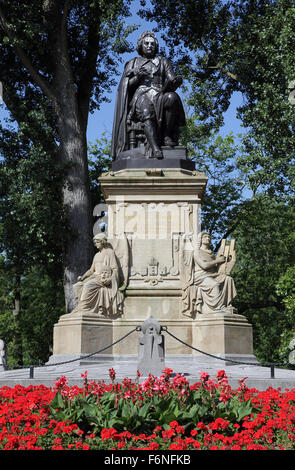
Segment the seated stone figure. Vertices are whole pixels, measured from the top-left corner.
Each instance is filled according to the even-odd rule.
[[[215,255],[210,248],[211,238],[209,233],[205,232],[201,232],[198,237],[197,248],[195,251],[189,251],[183,254],[183,280],[184,284],[183,293],[184,314],[188,314],[194,318],[196,314],[225,313],[233,313],[232,302],[236,295],[236,291],[233,279],[220,268],[227,261],[225,256],[221,254]]]
[[[110,247],[104,234],[98,234],[93,239],[98,251],[93,260],[91,268],[83,275],[78,277],[79,282],[74,285],[74,288],[78,302],[76,307],[72,313],[88,311],[93,312],[104,317],[111,317],[121,315],[122,311],[123,298],[123,294],[119,289],[119,266],[113,249]]]

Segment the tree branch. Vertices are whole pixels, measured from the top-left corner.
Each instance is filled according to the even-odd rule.
[[[238,82],[242,82],[241,81],[238,77],[238,76],[224,69],[224,67],[220,65],[215,65],[217,66],[204,66],[204,69],[203,69],[200,67],[189,67],[192,69],[198,70],[202,70],[209,69],[218,70],[225,74],[230,78]]]
[[[96,71],[96,66],[98,53],[99,31],[100,13],[100,9],[98,5],[97,11],[93,12],[92,19],[90,22],[88,32],[88,41],[85,59],[84,58],[82,70],[85,72],[81,75],[78,90],[78,101],[79,107],[83,120],[85,127],[87,124],[88,115],[89,109],[89,104],[91,96],[93,85],[93,79],[95,75]]]
[[[69,0],[65,0],[64,4],[64,8],[62,16],[61,25],[61,36],[62,50],[64,55],[67,54],[68,49],[67,46],[67,30],[66,26],[69,10]]]
[[[18,39],[12,34],[2,10],[0,6],[0,23],[2,28],[12,43],[12,46],[15,50],[18,57],[33,79],[36,85],[38,85],[47,96],[51,100],[56,108],[57,102],[57,97],[53,89],[49,84],[45,78],[38,72],[37,72],[29,58],[22,47],[17,44]]]

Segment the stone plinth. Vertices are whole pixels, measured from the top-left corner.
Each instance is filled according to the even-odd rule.
[[[229,314],[218,313],[214,314],[198,315],[193,325],[192,342],[193,346],[202,351],[215,355],[242,362],[256,362],[256,358],[253,354],[253,339],[252,326],[244,316],[236,314]],[[198,352],[192,353],[198,355]]]
[[[88,312],[78,312],[73,314],[66,314],[61,316],[58,322],[54,327],[54,337],[53,342],[54,346],[53,353],[55,355],[64,355],[87,354],[100,350],[113,343],[113,321],[109,319],[102,319],[96,314]],[[109,348],[103,352],[106,354],[113,352],[111,348]]]
[[[251,363],[256,361],[253,351],[252,327],[244,316],[235,314],[229,315],[219,314],[198,316],[196,320],[191,320],[187,318],[171,319],[168,313],[164,315],[162,310],[151,309],[161,325],[168,328],[167,330],[183,342],[178,341],[167,333],[164,332],[165,340],[165,356],[193,356],[197,359],[205,359],[219,362],[213,357],[205,355],[185,345],[189,345],[210,355],[228,359],[228,366],[232,361]],[[50,362],[57,362],[71,358],[86,356],[101,351],[98,355],[95,355],[95,359],[104,361],[106,356],[110,357],[137,358],[139,333],[136,331],[127,336],[123,341],[118,341],[144,322],[139,307],[137,316],[134,311],[133,318],[112,320],[99,318],[96,314],[81,312],[62,316],[54,328],[54,351]],[[115,343],[111,348],[106,347]]]
[[[125,295],[124,313],[120,321],[116,322],[117,329],[136,321],[139,325],[151,315],[163,324],[173,321],[178,332],[185,319],[182,314],[182,287],[180,269],[180,244],[184,234],[193,233],[196,237],[200,229],[199,222],[201,201],[205,190],[207,179],[204,174],[179,168],[175,169],[167,168],[147,168],[145,169],[125,169],[121,171],[107,173],[100,178],[101,189],[108,207],[108,238],[116,244],[122,235],[127,237],[130,249],[128,283]],[[123,344],[117,347],[117,354],[126,352]],[[166,349],[170,347],[168,342]]]
[[[119,340],[152,316],[171,333],[183,342],[178,341],[165,332],[165,357],[182,356],[193,357],[197,360],[201,354],[187,345],[209,354],[242,361],[254,362],[253,350],[252,327],[243,316],[235,314],[214,313],[198,315],[194,318],[184,314],[182,298],[183,288],[181,273],[181,245],[184,235],[190,234],[193,244],[200,230],[200,211],[202,198],[206,187],[207,179],[203,173],[182,168],[126,168],[119,171],[106,173],[100,179],[101,190],[108,208],[108,238],[119,258],[124,259],[123,269],[127,283],[124,293],[125,297],[122,317],[114,319],[99,317],[96,313],[79,312],[62,316],[54,328],[54,343],[53,358],[80,357],[100,351],[97,357],[103,361],[105,356],[114,357],[138,357],[139,332],[137,331],[126,337],[123,341]],[[120,244],[123,239],[124,257],[120,258],[120,253],[115,250]]]
[[[108,239],[116,241],[124,235],[128,239],[130,248],[128,290],[127,295],[133,296],[132,291],[150,291],[149,296],[153,297],[158,290],[170,292],[181,289],[179,266],[179,250],[181,237],[186,233],[194,233],[196,237],[200,229],[199,224],[199,217],[201,201],[206,187],[207,179],[203,173],[181,169],[148,168],[110,172],[100,178],[101,189],[108,207]],[[146,317],[144,312],[141,317]]]

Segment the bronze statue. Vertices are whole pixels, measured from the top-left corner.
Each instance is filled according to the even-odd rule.
[[[181,99],[175,91],[182,83],[182,78],[174,73],[171,62],[167,58],[157,55],[159,45],[154,33],[147,31],[138,38],[137,49],[139,56],[126,63],[123,75],[118,88],[113,127],[112,144],[112,152],[113,160],[121,159],[124,152],[129,151],[129,157],[136,156],[141,152],[135,152],[139,149],[149,158],[163,158],[161,146],[175,147],[178,143],[180,127],[185,126],[185,116]]]

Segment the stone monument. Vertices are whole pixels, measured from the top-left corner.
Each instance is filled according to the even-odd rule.
[[[185,126],[185,116],[183,106],[180,98],[176,91],[182,82],[182,78],[176,75],[170,62],[167,58],[157,55],[159,47],[157,39],[153,33],[146,31],[139,37],[137,47],[138,56],[127,62],[118,88],[113,126],[112,143],[113,171],[117,171],[124,168],[178,168],[182,167],[194,169],[193,164],[186,159],[186,148],[178,146],[179,134],[181,127]],[[161,159],[165,159],[165,164],[162,163]]]
[[[139,338],[139,353],[138,370],[141,375],[145,376],[149,376],[149,374],[156,376],[160,376],[165,367],[165,346],[164,348],[165,339],[162,333],[162,328],[158,321],[151,316],[146,320],[144,322],[141,327],[141,334]]]
[[[236,291],[233,279],[230,277],[230,273],[235,263],[234,241],[233,239],[226,250],[226,240],[223,240],[220,251],[216,256],[210,248],[211,240],[210,234],[206,232],[199,232],[197,239],[197,247],[194,249],[190,241],[188,249],[183,246],[181,251],[183,286],[183,303],[184,309],[183,313],[195,318],[199,314],[233,313],[232,302],[236,295]]]
[[[224,239],[217,257],[210,249],[210,235],[200,231],[200,209],[207,182],[205,174],[196,170],[195,165],[187,156],[186,148],[179,145],[179,134],[186,121],[181,100],[176,91],[183,81],[174,71],[168,59],[158,55],[158,41],[152,32],[144,32],[138,40],[137,49],[139,55],[126,64],[117,92],[112,139],[112,169],[101,176],[99,180],[105,203],[103,213],[107,212],[107,231],[101,235],[96,224],[94,240],[98,251],[89,270],[81,276],[75,286],[77,305],[73,312],[62,316],[54,328],[54,358],[58,360],[63,356],[82,357],[114,344],[95,359],[108,355],[123,358],[138,356],[138,343],[132,335],[121,342],[116,341],[152,316],[160,325],[164,326],[183,342],[205,352],[224,357],[254,361],[252,341],[252,327],[243,316],[237,314],[231,304],[236,294],[234,281],[230,274],[235,262],[234,240],[228,244]],[[166,335],[165,340],[165,356],[198,359],[200,353]],[[142,346],[151,344],[151,338],[144,335]]]

